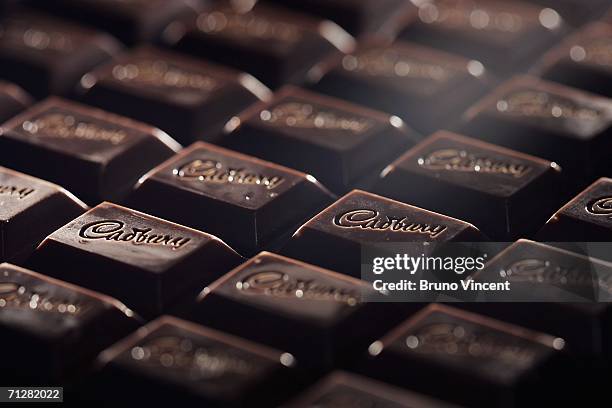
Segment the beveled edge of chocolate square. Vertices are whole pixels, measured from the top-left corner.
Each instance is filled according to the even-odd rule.
[[[440,312],[462,320],[535,343],[557,351],[562,350],[565,346],[565,342],[562,338],[553,336],[539,332],[475,313],[442,304],[434,303],[427,306],[422,309],[385,335],[385,336],[369,345],[368,353],[374,357],[383,352],[385,348],[390,346],[404,336],[406,332],[434,313]]]
[[[230,156],[249,162],[293,175],[306,181],[313,184],[323,192],[331,197],[336,196],[331,192],[313,176],[309,174],[287,167],[252,156],[216,145],[202,141],[197,141],[192,144],[179,151],[168,159],[144,174],[138,181],[131,191],[134,191],[149,179],[154,178],[156,174],[164,168],[178,161],[183,157],[201,148],[218,152],[225,155]],[[201,193],[199,190],[195,192]]]
[[[126,63],[134,59],[146,57],[151,58],[158,58],[168,60],[195,72],[212,72],[211,78],[217,77],[229,83],[236,83],[244,88],[261,101],[268,101],[272,98],[273,92],[256,78],[248,73],[240,71],[230,67],[226,67],[206,60],[200,59],[174,51],[163,49],[149,45],[141,45],[133,49],[126,50],[118,55],[110,61],[97,67],[82,77],[79,83],[79,92],[85,92],[95,86],[98,82],[106,80],[111,70],[115,65]]]
[[[536,163],[545,167],[550,167],[553,171],[561,172],[562,168],[557,163],[521,152],[473,138],[454,132],[446,130],[438,130],[415,145],[386,167],[381,172],[379,178],[383,178],[398,167],[406,160],[425,147],[430,145],[439,140],[449,139],[460,142],[464,144],[473,146],[485,150],[489,150],[507,156]]]
[[[132,318],[140,322],[144,321],[139,315],[117,299],[102,293],[91,290],[74,284],[51,277],[7,262],[0,263],[0,271],[4,268],[11,269],[23,274],[28,275],[40,280],[65,289],[76,292],[80,294],[94,299],[111,306],[119,311],[128,318]]]
[[[612,183],[612,178],[605,177],[601,177],[595,181],[581,191],[577,194],[569,201],[560,208],[551,216],[547,222],[556,221],[563,212],[568,209],[575,205],[579,199],[598,187],[600,184],[607,183]]]
[[[122,353],[134,346],[151,334],[165,326],[173,326],[201,337],[205,337],[224,344],[250,353],[271,361],[275,361],[279,364],[286,367],[292,367],[296,364],[296,360],[290,353],[277,350],[261,344],[236,336],[194,323],[175,317],[167,315],[162,315],[134,332],[105,350],[98,355],[97,362],[100,366],[104,366],[116,358]]]
[[[34,98],[30,96],[27,92],[17,85],[11,82],[4,80],[0,80],[0,92],[4,93],[8,95],[18,102],[26,107],[34,102]]]
[[[37,183],[45,185],[59,193],[65,196],[85,211],[89,210],[91,208],[72,193],[63,187],[54,183],[23,173],[17,171],[6,167],[0,166],[0,172],[8,173],[18,177],[31,180]]]
[[[458,408],[458,406],[450,404],[416,392],[391,385],[369,377],[338,369],[328,374],[305,390],[287,404],[286,408],[313,408],[311,404],[315,400],[323,397],[334,391],[334,387],[338,385],[348,387],[384,400],[389,400],[396,404],[412,408]]]
[[[612,42],[612,26],[608,23],[599,21],[589,23],[567,37],[560,43],[548,51],[541,57],[539,62],[528,73],[539,76],[544,74],[557,63],[570,58],[569,52],[573,46],[581,45],[584,40],[602,35],[609,36]]]
[[[208,295],[213,294],[215,290],[219,288],[244,270],[260,262],[261,258],[267,257],[277,261],[286,262],[303,268],[312,270],[334,279],[366,289],[370,287],[366,282],[356,278],[327,269],[268,251],[262,251],[250,259],[230,271],[220,278],[205,287],[197,296],[196,303],[204,300]]]
[[[113,208],[119,211],[133,213],[143,218],[148,219],[162,223],[179,230],[185,230],[197,235],[204,237],[209,241],[213,241],[225,248],[225,249],[238,257],[242,258],[236,251],[221,239],[214,235],[186,226],[151,215],[123,206],[111,202],[105,201],[100,203],[72,221],[70,223],[78,219],[89,216],[93,212],[100,208]],[[62,230],[65,226],[64,226],[59,229],[47,237],[38,245],[37,250],[47,243],[47,241],[54,239],[53,234]]]
[[[285,85],[281,89],[274,93],[273,98],[269,101],[256,103],[228,121],[224,129],[224,133],[228,135],[237,130],[244,124],[254,119],[259,112],[276,104],[288,97],[302,98],[303,99],[330,109],[337,109],[349,113],[361,116],[389,126],[405,133],[411,132],[414,133],[414,130],[408,127],[402,119],[397,116],[387,114],[383,112],[372,109],[341,99],[307,90],[293,85]]]
[[[539,91],[563,96],[569,98],[574,98],[579,100],[583,100],[587,99],[592,100],[599,104],[603,104],[608,105],[608,109],[612,114],[612,99],[558,83],[546,80],[529,75],[522,74],[514,76],[500,84],[466,111],[462,116],[463,121],[468,122],[472,120],[480,114],[495,105],[498,99],[507,94],[516,87],[520,87],[533,88]]]
[[[50,96],[32,106],[9,120],[0,126],[0,138],[9,133],[31,117],[39,114],[51,108],[56,107],[62,108],[85,116],[89,116],[101,121],[108,122],[119,127],[124,127],[137,132],[154,137],[171,150],[177,152],[183,147],[165,132],[153,126],[93,107],[56,96]]]
[[[316,214],[304,223],[292,234],[292,238],[301,235],[303,229],[309,228],[311,223],[315,222],[324,214],[328,212],[337,206],[341,205],[344,200],[354,195],[363,195],[375,200],[406,207],[419,211],[427,213],[434,216],[443,218],[472,229],[476,232],[481,232],[478,228],[471,223],[446,215],[409,204],[359,189],[354,189],[341,197],[333,203]]]

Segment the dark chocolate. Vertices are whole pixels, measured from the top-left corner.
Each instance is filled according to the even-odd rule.
[[[333,196],[310,176],[291,169],[202,142],[198,142],[182,151],[143,177],[127,202],[134,208],[217,235],[233,247],[245,254],[253,254],[281,236],[291,232],[307,219],[333,201]]]
[[[103,203],[48,236],[36,250],[29,262],[32,268],[55,277],[114,296],[146,317],[158,315],[184,296],[195,295],[201,287],[213,281],[240,263],[241,259],[234,251],[216,237],[192,229],[109,203]]]
[[[59,184],[89,203],[97,203],[106,199],[121,200],[143,174],[179,150],[180,145],[160,130],[110,113],[57,98],[47,98],[1,126],[0,131],[0,148],[3,153],[0,159],[0,164]]]
[[[361,252],[369,247],[383,249],[385,244],[414,242],[418,243],[431,242],[431,247],[440,246],[447,242],[473,242],[483,240],[483,235],[472,225],[463,221],[359,190],[354,190],[346,195],[302,225],[283,249],[283,253],[295,258],[355,277],[361,277]],[[421,247],[417,255],[421,255]]]
[[[1,81],[0,79],[0,123],[3,123],[31,105],[32,101],[31,97],[19,87],[9,82]]]
[[[474,224],[493,240],[512,240],[527,233],[534,233],[550,216],[561,201],[558,192],[560,185],[560,169],[558,165],[544,160],[446,131],[439,131],[414,147],[384,170],[376,191],[385,196],[465,220]]]
[[[272,102],[255,105],[227,125],[232,132],[223,137],[221,143],[231,148],[311,174],[333,191],[343,193],[370,177],[399,155],[401,151],[415,143],[420,137],[405,126],[401,119],[339,100],[288,86],[278,92]]]
[[[269,90],[255,79],[249,75],[170,52],[158,50],[150,47],[143,47],[117,58],[112,62],[89,73],[81,81],[81,100],[89,104],[154,125],[168,133],[182,144],[189,144],[196,140],[211,140],[220,134],[226,122],[233,116],[257,101],[268,100],[270,96]]]

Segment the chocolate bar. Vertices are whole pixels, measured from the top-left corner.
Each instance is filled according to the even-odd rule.
[[[288,256],[321,266],[334,271],[357,277],[361,277],[361,252],[369,247],[376,248],[389,243],[433,243],[432,248],[451,241],[462,242],[477,242],[483,239],[482,234],[471,224],[450,217],[359,190],[353,190],[311,219],[297,230],[282,252]],[[418,256],[422,255],[419,248]]]
[[[15,83],[37,98],[42,98],[50,94],[69,95],[78,82],[81,76],[119,51],[120,46],[111,36],[58,19],[33,12],[21,12],[9,15],[0,22],[0,77]]]
[[[338,99],[320,95],[289,86],[278,92],[272,102],[255,105],[227,125],[230,131],[220,142],[227,147],[309,173],[335,192],[343,193],[379,171],[403,150],[415,143],[419,136],[405,126],[399,118],[351,104]]]
[[[327,368],[364,352],[369,343],[399,322],[402,315],[395,310],[392,304],[373,302],[379,294],[365,282],[271,253],[262,252],[207,287],[202,291],[195,306],[188,311],[189,318],[203,324],[290,352],[305,366],[311,369]]]
[[[475,224],[490,238],[502,241],[515,239],[522,235],[535,232],[546,221],[560,201],[557,193],[561,185],[559,165],[544,160],[446,131],[439,131],[418,144],[384,170],[376,191],[385,196],[465,220]],[[410,187],[423,186],[417,190]]]
[[[561,85],[525,76],[520,76],[504,83],[468,111],[465,117],[467,122],[462,128],[462,132],[470,136],[556,162],[567,173],[578,179],[588,179],[594,174],[605,172],[609,165],[606,153],[612,146],[612,139],[609,135],[612,118],[612,100]]]
[[[24,261],[34,250],[39,243],[50,233],[80,215],[87,209],[86,205],[61,187],[47,182],[0,166],[0,262],[6,261],[17,262]]]
[[[561,352],[565,345],[563,339],[521,328],[447,306],[434,304],[422,310],[369,347],[370,357],[359,371],[391,383],[434,395],[443,395],[445,399],[470,406],[533,406],[549,397],[553,390],[559,391],[561,382],[554,379],[562,379],[560,368],[562,359]]]
[[[612,88],[610,84],[612,77],[612,60],[610,52],[612,45],[612,26],[602,23],[593,23],[576,33],[544,55],[541,62],[534,72],[545,79],[581,89],[608,97],[612,97]]]
[[[459,120],[462,112],[485,93],[491,81],[485,67],[480,62],[413,43],[399,41],[391,45],[381,41],[362,41],[356,51],[350,54],[331,57],[319,66],[322,78],[311,87],[320,92],[331,95],[399,116],[420,132],[426,134],[443,127],[449,127]]]
[[[291,232],[312,215],[333,201],[333,196],[309,176],[303,173],[199,141],[182,151],[143,177],[127,202],[134,208],[217,235],[243,254],[252,254],[271,244],[279,237]],[[205,218],[202,214],[215,214]],[[182,206],[181,210],[177,212],[177,205]]]
[[[170,52],[158,50],[150,47],[142,47],[117,58],[112,62],[89,73],[81,81],[81,100],[89,104],[151,124],[167,132],[182,144],[189,144],[198,139],[212,140],[219,135],[225,124],[231,117],[255,102],[268,99],[270,95],[269,90],[255,79],[249,75]]]
[[[612,264],[588,257],[589,256],[544,244],[522,239],[516,242],[490,260],[484,269],[471,276],[475,282],[486,282],[509,281],[512,289],[511,293],[504,294],[499,291],[487,298],[489,302],[465,304],[470,309],[503,320],[556,335],[565,339],[571,352],[581,357],[610,353],[609,341],[611,310],[609,304],[612,294],[609,283],[612,279]]]
[[[213,281],[240,263],[241,259],[234,251],[216,237],[116,205],[104,202],[51,234],[42,242],[28,263],[34,269],[55,277],[116,297],[145,317],[158,315],[192,291],[194,296],[201,287]]]
[[[290,408],[335,407],[417,408],[451,408],[451,405],[413,392],[395,387],[369,378],[343,371],[333,371],[304,392],[283,406]]]
[[[30,381],[29,384],[40,383],[46,384],[78,375],[82,371],[88,369],[92,361],[99,352],[138,327],[138,318],[133,312],[118,301],[111,298],[4,262],[0,267],[0,334],[3,346],[8,350],[3,359],[3,371],[0,375],[1,380],[10,383],[19,379]]]
[[[225,407],[250,406],[274,406],[295,387],[292,367],[297,363],[291,354],[279,351],[239,338],[169,316],[162,316],[100,354],[99,361],[104,365],[100,384],[112,384],[113,394],[118,393],[124,402],[139,404],[144,402],[151,403],[171,402],[180,406],[221,406]],[[100,389],[100,398],[109,398],[108,389]]]
[[[282,9],[259,4],[252,9],[245,10],[231,7],[223,3],[207,7],[183,29],[184,34],[172,44],[176,49],[250,73],[269,87],[276,88],[286,83],[298,84],[305,81],[308,71],[330,53],[338,50],[347,51],[351,49],[354,42],[350,36],[333,23],[309,17]]]
[[[39,103],[0,127],[0,148],[3,153],[0,164],[59,184],[89,203],[97,203],[105,199],[121,200],[143,174],[179,150],[180,145],[160,130],[107,112],[53,97]]]
[[[25,109],[26,108],[31,105],[32,101],[30,96],[19,87],[11,83],[0,80],[0,123],[3,123]]]
[[[552,45],[566,29],[561,17],[554,9],[541,7],[517,0],[437,0],[418,3],[418,19],[413,23],[408,25],[400,37],[405,40],[417,42],[433,47],[460,54],[482,62],[489,69],[502,75],[523,70]]]
[[[72,19],[82,24],[86,24],[108,32],[129,46],[133,46],[145,42],[150,42],[158,39],[164,30],[172,23],[195,15],[198,5],[196,1],[188,0],[49,0],[42,2],[33,2],[37,6],[48,12]]]
[[[579,26],[589,21],[600,17],[609,6],[609,2],[605,0],[591,0],[587,1],[581,0],[529,0],[530,2],[535,3],[544,7],[552,8],[559,12],[561,16],[565,21],[573,26]]]
[[[357,3],[343,0],[268,0],[282,6],[286,6],[304,12],[316,15],[333,21],[355,36],[370,34],[395,36],[404,25],[415,17],[416,7],[410,2],[399,0],[384,0],[380,1],[362,0]]]

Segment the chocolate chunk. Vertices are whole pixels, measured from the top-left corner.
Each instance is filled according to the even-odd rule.
[[[102,353],[99,360],[105,365],[101,384],[112,384],[114,392],[109,396],[108,388],[100,390],[101,396],[116,402],[116,396],[121,395],[121,401],[138,404],[170,402],[179,406],[233,407],[240,406],[274,406],[294,387],[292,366],[296,363],[292,355],[169,316],[162,316]]]
[[[127,45],[132,46],[142,42],[149,42],[157,39],[165,28],[176,20],[190,17],[196,13],[197,2],[189,0],[175,0],[171,1],[165,0],[48,0],[43,2],[35,2],[37,7],[41,7],[49,12],[70,18],[82,24],[87,24],[109,32]]]
[[[0,77],[16,83],[37,98],[42,98],[50,94],[68,95],[83,75],[97,65],[108,59],[119,50],[119,44],[110,36],[61,20],[39,14],[23,13],[12,14],[0,21]]]
[[[96,203],[105,199],[118,200],[123,198],[143,174],[173,154],[181,147],[167,135],[156,128],[96,109],[57,98],[49,98],[24,112],[0,127],[0,148],[3,153],[0,164],[60,184],[89,203]]]
[[[103,203],[48,236],[33,255],[29,263],[35,269],[55,277],[114,296],[147,317],[161,313],[184,295],[195,294],[204,285],[213,281],[240,263],[241,258],[230,248],[216,237],[109,203]]]
[[[561,375],[556,369],[561,361],[560,351],[564,346],[564,340],[442,305],[430,305],[369,347],[370,360],[364,365],[363,371],[382,380],[434,395],[442,395],[447,399],[471,406],[534,406],[557,391],[560,384],[554,380]]]
[[[562,43],[544,55],[541,62],[534,72],[546,79],[609,97],[612,97],[612,55],[610,51],[612,47],[612,26],[601,23],[593,23],[568,38]]]
[[[579,26],[591,20],[600,17],[609,5],[609,1],[605,0],[591,0],[587,1],[581,0],[528,0],[531,2],[546,7],[552,8],[558,12],[564,20],[573,26]]]
[[[226,122],[233,116],[257,101],[269,99],[269,91],[253,77],[230,69],[217,66],[174,53],[161,51],[147,46],[124,55],[86,75],[81,81],[83,95],[81,99],[85,102],[156,126],[170,134],[181,143],[188,144],[198,139],[211,140],[220,134]]]
[[[337,192],[344,192],[380,170],[406,148],[412,145],[419,137],[405,126],[401,119],[347,103],[341,100],[316,94],[292,87],[286,87],[277,93],[272,102],[254,106],[228,125],[234,131],[224,137],[221,143],[231,148],[312,174],[326,186]]]
[[[344,361],[364,352],[372,341],[399,322],[402,314],[394,312],[392,304],[373,302],[379,294],[365,282],[274,254],[263,252],[210,285],[202,291],[195,306],[189,312],[190,319],[259,342],[291,352],[303,366],[310,368],[330,367],[334,363]]]
[[[302,12],[313,14],[334,21],[353,35],[372,34],[386,34],[392,36],[396,35],[406,22],[412,20],[416,13],[416,7],[410,2],[399,0],[384,0],[380,1],[370,0],[363,0],[356,2],[349,0],[268,0],[282,6],[287,6]]]
[[[295,399],[284,405],[288,408],[307,408],[318,407],[322,408],[345,407],[406,408],[451,408],[451,405],[416,393],[391,386],[369,378],[342,371],[334,371],[322,379]]]
[[[3,371],[0,375],[0,380],[10,383],[17,379],[28,380],[30,384],[40,382],[44,384],[74,376],[81,370],[86,369],[99,352],[138,327],[138,322],[132,311],[114,299],[4,262],[0,267],[0,334],[3,346],[11,351],[4,354],[2,363]]]
[[[601,178],[579,194],[555,213],[546,224],[539,235],[540,239],[551,241],[575,241],[592,242],[596,241],[609,242],[612,232],[612,178]]]
[[[547,332],[562,337],[566,340],[571,351],[581,357],[610,352],[610,328],[612,313],[609,303],[612,296],[612,264],[591,258],[578,253],[527,240],[519,240],[490,260],[482,271],[476,273],[471,277],[477,282],[493,282],[505,280],[510,282],[512,292],[505,297],[502,293],[497,292],[488,297],[489,302],[465,304],[473,310],[523,326]]]
[[[436,0],[434,1],[419,2],[418,19],[407,27],[402,34],[401,38],[464,55],[482,62],[492,71],[504,74],[515,72],[524,69],[552,45],[565,30],[564,22],[554,9],[540,7],[524,2],[512,0]]]
[[[445,131],[439,131],[414,147],[384,170],[377,189],[382,195],[456,217],[471,222],[481,229],[489,238],[501,240],[514,239],[526,233],[534,233],[548,218],[560,201],[557,193],[560,185],[560,168],[554,163]]]
[[[506,82],[478,103],[465,114],[467,122],[463,128],[463,132],[473,137],[550,160],[559,164],[566,174],[570,174],[577,179],[586,178],[593,174],[599,173],[610,167],[606,152],[612,148],[611,126],[612,118],[612,100],[560,85],[530,77],[522,76]]]
[[[451,241],[464,242],[480,241],[484,238],[475,227],[468,223],[423,209],[359,190],[353,190],[300,227],[282,251],[289,256],[355,277],[360,277],[360,267],[361,255],[363,248],[379,248],[391,242],[431,242],[438,245]]]
[[[400,116],[416,129],[424,134],[451,125],[458,120],[465,109],[485,93],[490,82],[489,77],[484,67],[480,62],[415,44],[406,42],[397,42],[391,46],[379,41],[364,41],[356,51],[351,54],[331,57],[319,66],[323,76],[313,87],[318,91]]]
[[[30,176],[0,167],[0,262],[4,261],[19,262],[25,260],[42,240],[49,234],[68,222],[80,215],[87,209],[86,205],[61,187]]]
[[[217,235],[244,254],[252,254],[291,232],[312,215],[333,201],[332,195],[309,176],[303,173],[202,142],[198,142],[184,150],[143,177],[127,202],[134,208]]]
[[[179,50],[186,52],[230,66],[249,73],[274,89],[286,83],[300,83],[304,81],[308,71],[328,54],[337,50],[348,51],[353,47],[353,39],[336,25],[330,22],[259,4],[254,9],[240,10],[221,4],[207,7],[184,29],[185,33],[173,46]]]
[[[31,97],[20,88],[14,84],[0,80],[0,123],[3,123],[31,105]]]

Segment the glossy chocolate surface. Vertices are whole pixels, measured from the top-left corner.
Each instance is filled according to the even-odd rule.
[[[398,155],[400,151],[412,145],[420,136],[406,127],[400,119],[380,112],[367,109],[333,98],[292,87],[286,87],[277,93],[272,102],[254,106],[242,114],[236,122],[233,131],[224,137],[222,144],[234,149],[303,171],[312,175],[333,191],[342,193],[371,173],[375,172]]]
[[[492,239],[511,239],[528,232],[532,232],[548,218],[560,201],[558,191],[561,180],[559,165],[541,159],[446,131],[439,131],[418,144],[384,170],[376,190],[386,196],[466,220],[473,223]],[[415,189],[417,185],[423,187]]]
[[[296,362],[291,355],[173,317],[163,316],[147,325],[101,354],[100,361],[105,365],[103,374],[121,393],[126,401],[164,401],[185,404],[204,404],[208,406],[243,406],[257,404],[261,406],[270,406],[292,388],[290,367]]]
[[[106,199],[121,200],[144,173],[172,155],[181,146],[167,135],[156,128],[96,109],[58,98],[47,98],[0,127],[0,147],[5,153],[0,159],[0,164],[58,183],[89,203],[96,203]]]
[[[199,286],[210,282],[240,263],[240,258],[235,252],[216,237],[192,229],[109,203],[102,203],[47,237],[39,247],[29,263],[35,268],[51,275],[116,297],[142,314],[148,316],[159,314],[172,303],[180,299],[181,295],[197,291]]]
[[[289,232],[333,200],[331,194],[305,174],[291,169],[199,141],[155,169],[142,179],[128,201],[134,208],[218,235],[242,253],[249,254],[271,243],[271,239]],[[177,205],[183,209],[177,212]]]
[[[105,34],[55,18],[31,12],[20,12],[9,15],[0,22],[0,76],[19,85],[35,97],[42,98],[51,94],[62,95],[70,94],[82,75],[97,65],[108,59],[119,50],[119,45],[113,38]]]
[[[117,58],[112,62],[89,73],[81,82],[83,94],[80,98],[85,102],[156,126],[165,131],[184,145],[199,139],[211,140],[218,136],[226,122],[233,116],[253,103],[269,97],[269,90],[250,75],[171,52],[164,51],[149,47],[142,47]]]
[[[465,242],[480,241],[484,236],[472,225],[463,221],[359,190],[353,190],[300,227],[283,250],[288,255],[329,269],[356,277],[360,276],[360,255],[363,247],[382,247],[391,242],[433,242],[432,247],[452,241]]]
[[[13,351],[6,354],[3,360],[3,369],[11,372],[10,378],[4,371],[0,376],[5,381],[26,378],[32,381],[55,381],[74,374],[74,370],[85,367],[90,364],[97,353],[137,327],[138,323],[132,311],[114,299],[4,262],[0,267],[0,334],[3,339],[3,345]],[[32,365],[38,366],[36,370],[31,370]]]
[[[50,233],[80,215],[87,209],[86,205],[61,187],[33,177],[2,167],[0,167],[0,261],[20,262],[29,256],[40,242]]]

